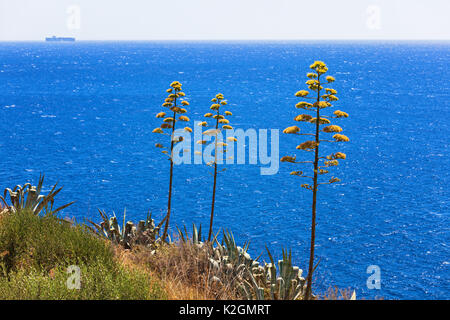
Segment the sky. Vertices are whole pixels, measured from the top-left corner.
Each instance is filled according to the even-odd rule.
[[[47,36],[73,36],[80,40],[323,40],[327,39],[346,40],[450,40],[450,0],[322,0],[318,1],[290,0],[41,0],[0,0],[0,41],[15,41],[42,40]]]

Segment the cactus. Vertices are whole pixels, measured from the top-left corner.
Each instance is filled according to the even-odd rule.
[[[33,214],[38,215],[44,210],[46,215],[54,215],[58,212],[68,207],[74,203],[74,201],[57,208],[53,210],[54,198],[63,188],[56,189],[57,184],[54,185],[50,192],[46,195],[41,194],[42,187],[45,177],[40,175],[38,185],[34,186],[29,183],[24,184],[22,188],[21,184],[16,186],[12,189],[8,188],[4,189],[4,193],[2,197],[0,194],[0,199],[5,205],[9,212],[14,213],[20,210],[30,210]],[[7,202],[7,196],[9,195],[11,202],[10,206]]]

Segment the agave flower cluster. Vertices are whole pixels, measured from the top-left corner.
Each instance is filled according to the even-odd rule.
[[[324,81],[321,79],[328,70],[326,64],[320,61],[316,61],[310,67],[314,72],[308,73],[307,76],[309,80],[305,82],[308,87],[315,95],[311,95],[311,91],[303,90],[298,91],[295,96],[300,97],[306,100],[314,100],[310,102],[305,101],[301,101],[296,104],[296,108],[313,114],[304,113],[297,115],[294,119],[294,121],[312,124],[316,130],[312,133],[303,133],[299,127],[295,125],[284,129],[282,133],[289,134],[293,134],[312,137],[315,139],[305,141],[297,145],[296,149],[305,151],[316,152],[318,156],[316,170],[318,175],[324,175],[329,173],[329,167],[337,166],[340,160],[346,159],[346,154],[341,152],[336,153],[322,157],[318,155],[319,145],[323,142],[348,142],[349,138],[341,133],[343,130],[340,126],[331,124],[331,119],[338,118],[347,118],[348,114],[339,110],[334,111],[332,116],[328,116],[321,114],[325,109],[333,107],[333,103],[337,101],[337,90],[327,87],[336,80],[331,76],[326,76]],[[281,162],[302,163],[309,163],[313,164],[317,161],[306,161],[298,162],[295,156],[286,156],[281,158]],[[314,178],[306,175],[301,171],[292,171],[291,175],[307,178]],[[320,140],[320,132],[332,134],[332,140],[326,139]],[[319,184],[330,184],[341,181],[337,178],[332,177],[328,182]],[[301,187],[311,190],[315,187],[308,184],[302,184]]]
[[[215,204],[215,200],[217,177],[218,168],[217,164],[218,160],[218,153],[226,153],[227,142],[219,140],[219,133],[223,130],[230,130],[234,128],[229,123],[231,122],[225,117],[232,116],[232,112],[226,111],[221,112],[223,107],[227,106],[227,100],[225,100],[223,94],[219,93],[212,100],[212,105],[210,106],[211,112],[206,113],[203,117],[215,119],[215,124],[213,129],[206,130],[203,134],[215,137],[214,142],[214,161],[207,164],[214,167],[214,176],[210,222],[208,241],[211,241]],[[227,141],[231,143],[238,140],[234,137],[228,137]],[[199,126],[208,127],[208,123],[205,121],[199,123]],[[196,143],[204,145],[208,142],[205,140],[201,140]]]
[[[170,88],[167,91],[168,95],[162,106],[168,110],[157,113],[156,117],[163,119],[160,127],[154,129],[152,133],[156,133],[170,135],[170,148],[168,151],[162,143],[156,143],[156,147],[164,149],[162,152],[169,156],[170,164],[170,175],[169,190],[167,214],[165,220],[165,226],[162,240],[166,239],[170,218],[173,170],[173,148],[176,143],[183,141],[183,137],[179,136],[174,136],[174,133],[177,122],[188,122],[191,120],[185,115],[187,111],[185,107],[189,106],[189,102],[185,100],[185,94],[182,90],[182,83],[175,81],[170,84]],[[185,127],[184,130],[188,132],[192,132],[191,127]],[[163,132],[168,129],[171,133]]]
[[[325,182],[319,183],[318,177],[329,173],[330,168],[339,165],[339,161],[346,158],[346,153],[338,152],[325,156],[319,156],[319,147],[322,142],[348,142],[349,138],[341,133],[343,131],[341,127],[331,123],[331,119],[338,118],[347,118],[348,114],[339,110],[334,111],[333,115],[325,115],[321,114],[326,109],[331,108],[335,102],[339,100],[335,89],[328,86],[336,80],[333,76],[324,76],[329,69],[323,61],[316,61],[309,67],[313,72],[308,73],[306,84],[309,90],[300,90],[294,96],[310,101],[301,101],[296,104],[296,108],[313,114],[303,113],[296,116],[294,120],[298,122],[302,122],[312,124],[315,129],[313,133],[302,133],[299,127],[295,125],[284,129],[284,134],[292,134],[313,137],[313,140],[304,141],[297,146],[296,149],[314,153],[314,161],[297,161],[297,156],[286,156],[281,158],[281,162],[300,163],[308,163],[314,166],[312,176],[306,174],[302,171],[292,171],[290,175],[311,179],[313,184],[307,183],[301,184],[301,187],[313,191],[312,202],[311,237],[310,254],[306,293],[305,295],[307,300],[311,295],[311,290],[312,276],[314,269],[314,257],[316,214],[317,194],[318,186],[322,184],[332,184],[340,181],[337,177],[332,177]],[[332,135],[333,140],[320,138],[320,132]]]

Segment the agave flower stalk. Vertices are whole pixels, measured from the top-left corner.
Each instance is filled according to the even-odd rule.
[[[218,168],[218,155],[220,151],[226,152],[226,149],[222,149],[227,146],[227,143],[219,140],[219,133],[223,130],[229,130],[234,129],[229,124],[229,120],[225,118],[232,115],[231,111],[225,111],[221,114],[221,108],[227,105],[227,100],[225,100],[223,94],[219,93],[211,100],[213,103],[210,108],[212,111],[212,113],[206,113],[203,117],[215,119],[215,124],[214,129],[207,130],[202,134],[211,135],[215,137],[214,142],[214,163],[208,163],[208,165],[214,166],[214,177],[212,195],[212,199],[209,230],[208,237],[208,242],[211,242],[213,224],[215,205],[216,191]],[[233,137],[227,137],[228,141],[233,143],[237,139]],[[199,123],[200,126],[207,127],[208,125],[206,121]],[[206,142],[203,140],[196,142],[200,144],[204,144]],[[221,128],[218,127],[221,125]]]
[[[336,125],[332,125],[330,119],[335,118],[347,118],[348,114],[339,110],[334,111],[333,116],[326,116],[321,114],[322,110],[332,107],[332,103],[339,100],[336,95],[337,91],[331,88],[324,88],[323,85],[331,83],[335,81],[334,77],[324,75],[328,70],[326,64],[320,61],[316,61],[309,67],[314,71],[306,75],[309,79],[306,83],[311,91],[315,93],[314,96],[309,96],[310,92],[306,90],[298,91],[295,95],[302,98],[312,100],[312,103],[302,101],[296,104],[296,108],[312,112],[314,115],[306,114],[297,115],[294,119],[296,121],[314,124],[314,133],[301,133],[299,127],[295,126],[286,128],[283,132],[287,134],[292,134],[304,136],[313,136],[314,140],[305,141],[297,146],[298,150],[314,152],[314,161],[297,161],[295,156],[285,156],[281,158],[281,162],[300,163],[307,163],[313,165],[313,176],[305,175],[302,171],[294,171],[290,174],[303,178],[311,179],[313,184],[302,184],[301,187],[306,189],[312,191],[312,206],[311,227],[310,252],[305,299],[310,299],[311,295],[312,279],[315,268],[314,263],[314,254],[316,219],[317,194],[319,185],[330,184],[341,181],[337,178],[333,177],[325,182],[319,182],[319,177],[329,173],[328,169],[339,164],[338,160],[347,158],[344,153],[339,152],[326,156],[320,156],[319,151],[319,145],[323,142],[346,142],[350,140],[347,136],[340,134],[342,128]],[[327,139],[321,140],[320,135],[321,131],[325,133],[333,133],[333,140]],[[326,126],[321,130],[324,125]]]
[[[182,141],[182,137],[175,137],[174,135],[176,123],[180,121],[189,121],[188,117],[184,115],[187,111],[184,107],[188,106],[189,102],[184,99],[185,94],[182,90],[182,83],[175,81],[170,84],[170,88],[167,90],[168,96],[162,106],[169,110],[169,116],[167,116],[166,112],[160,112],[155,116],[158,118],[162,118],[163,122],[160,127],[154,129],[152,133],[157,133],[166,135],[170,135],[170,149],[168,150],[160,143],[156,143],[155,146],[162,149],[164,154],[168,155],[170,162],[170,169],[169,188],[168,197],[167,214],[163,221],[165,220],[165,225],[162,237],[163,242],[167,236],[170,221],[171,209],[172,190],[173,178],[173,149],[175,144]],[[184,131],[192,132],[191,128],[185,126]],[[163,132],[168,129],[171,133]]]

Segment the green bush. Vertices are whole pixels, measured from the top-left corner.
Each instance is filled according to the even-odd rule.
[[[100,262],[88,266],[84,265],[80,266],[81,281],[81,285],[80,289],[70,289],[67,285],[67,281],[70,281],[66,268],[60,266],[48,273],[34,269],[23,269],[9,274],[9,281],[7,277],[0,277],[0,299],[13,300],[28,300],[35,299],[56,300],[71,299],[105,300],[118,299],[124,300],[129,299],[135,300],[148,299],[165,299],[165,294],[156,282],[151,282],[149,277],[142,272],[126,270],[121,267],[112,270],[106,267]]]
[[[20,211],[2,218],[0,222],[0,299],[163,299],[165,295],[157,281],[151,281],[150,276],[140,271],[124,269],[115,259],[113,249],[109,243],[89,233],[85,226],[69,224],[54,217],[40,217],[26,211]],[[80,269],[81,289],[69,289],[67,285],[68,280],[71,275],[67,273],[67,268],[71,265],[77,265]]]
[[[3,256],[3,263],[7,272],[14,271],[21,267],[32,267],[39,271],[47,271],[58,265],[71,265],[88,264],[94,261],[101,261],[107,264],[113,263],[113,252],[109,244],[88,233],[85,227],[81,225],[72,225],[67,222],[63,222],[55,217],[41,217],[34,215],[28,211],[20,211],[3,218],[0,225],[0,252]]]

